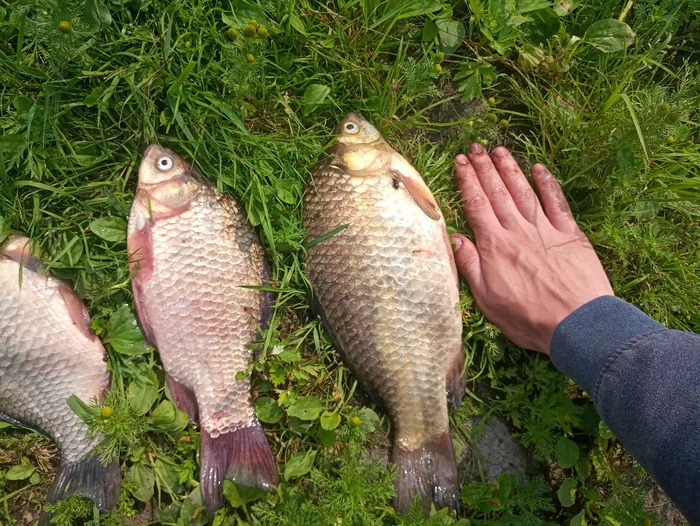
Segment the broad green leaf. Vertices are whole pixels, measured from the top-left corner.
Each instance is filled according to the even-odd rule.
[[[236,508],[244,506],[248,503],[257,501],[266,495],[265,491],[259,488],[241,486],[234,483],[230,479],[225,479],[223,485],[223,491],[224,495],[231,505],[232,507]]]
[[[561,485],[557,492],[557,496],[562,506],[567,507],[572,506],[575,502],[575,497],[577,485],[577,480],[573,478],[567,478]]]
[[[9,235],[11,231],[10,222],[2,216],[0,216],[0,243],[2,243]]]
[[[435,22],[439,31],[439,37],[442,49],[446,56],[449,56],[457,50],[461,45],[466,35],[466,30],[464,25],[455,20],[440,19]]]
[[[325,409],[319,398],[312,396],[307,397],[302,397],[295,400],[287,409],[288,415],[294,417],[307,421],[313,421],[319,418],[321,412]]]
[[[168,400],[163,400],[151,414],[151,425],[154,430],[165,432],[175,432],[183,430],[187,424],[188,420],[187,414],[178,410],[174,404]]]
[[[157,397],[158,393],[158,385],[151,379],[140,376],[129,384],[128,393],[128,399],[131,409],[138,415],[145,415],[150,409]]]
[[[75,395],[71,395],[67,400],[67,404],[72,411],[85,423],[89,423],[93,417],[97,414],[98,410],[88,405]]]
[[[585,510],[582,510],[582,511],[572,518],[570,522],[570,526],[585,526],[587,525],[587,521],[585,519]]]
[[[106,216],[92,220],[89,225],[89,229],[97,236],[107,241],[114,242],[125,242],[126,240],[127,223],[123,218]]]
[[[290,25],[297,31],[303,35],[307,35],[308,34],[305,26],[301,18],[295,14],[290,15]]]
[[[25,464],[20,464],[22,465],[17,465],[10,468],[5,475],[6,479],[13,481],[24,480],[28,478],[36,471],[36,467],[31,465]]]
[[[422,37],[423,42],[430,42],[436,38],[439,32],[437,24],[431,20],[426,20],[423,28]]]
[[[604,439],[609,439],[614,438],[614,434],[606,424],[601,420],[598,427],[599,432],[599,436]]]
[[[291,480],[309,473],[313,466],[317,454],[315,450],[309,450],[311,451],[297,453],[292,456],[285,465],[284,478],[287,481]]]
[[[177,493],[183,489],[179,480],[179,473],[175,466],[177,465],[172,461],[166,462],[160,458],[155,461],[155,469],[161,480],[161,484],[163,484],[171,491]]]
[[[278,404],[277,401],[269,397],[260,397],[255,400],[255,411],[259,420],[265,423],[273,424],[278,422],[282,419],[284,411]]]
[[[381,420],[377,414],[372,409],[368,408],[363,408],[357,415],[360,419],[360,428],[366,433],[370,433],[376,431],[379,427],[381,423]]]
[[[104,91],[104,88],[100,87],[95,87],[88,96],[87,95],[83,101],[83,105],[84,104],[89,107],[94,105],[98,102]]]
[[[589,26],[584,35],[583,41],[606,53],[610,53],[623,50],[634,42],[635,35],[629,25],[623,22],[612,19],[606,19],[595,22]]]
[[[522,25],[520,29],[530,42],[537,44],[543,43],[559,32],[561,26],[561,22],[555,10],[549,9],[540,9],[529,13],[530,21]]]
[[[108,323],[108,328],[107,335],[104,342],[110,344],[115,351],[119,353],[128,355],[148,353],[153,351],[153,347],[147,344],[132,312],[128,305],[122,305],[111,317]]]
[[[335,443],[337,436],[337,432],[334,430],[327,430],[320,428],[317,432],[317,436],[320,442],[323,446],[328,448],[332,447]]]
[[[255,20],[262,25],[268,24],[269,21],[265,12],[256,2],[243,0],[233,0],[233,13],[235,17],[241,24],[245,24],[250,20]]]
[[[303,96],[303,101],[304,109],[306,114],[310,113],[320,106],[323,103],[330,93],[331,89],[327,86],[319,84],[311,84],[306,89]]]
[[[153,497],[154,493],[155,478],[151,469],[140,462],[131,466],[131,467],[127,472],[125,478],[126,481],[133,483],[133,487],[131,490],[132,495],[138,500],[142,502],[148,502]]]
[[[582,4],[581,0],[556,0],[553,8],[557,14],[561,17],[567,16],[569,14],[579,6]]]
[[[87,0],[84,5],[82,20],[84,27],[88,28],[88,31],[93,32],[97,31],[104,27],[108,26],[112,22],[112,18],[108,8],[101,0]]]
[[[656,201],[637,201],[635,204],[634,213],[635,217],[639,220],[650,220],[655,218],[658,214],[661,208],[660,202]]]
[[[576,443],[565,437],[561,437],[555,447],[556,459],[561,468],[567,469],[575,465],[579,457],[579,448]]]
[[[321,427],[325,430],[332,430],[336,428],[341,422],[341,418],[339,414],[326,411],[321,415],[320,422]]]

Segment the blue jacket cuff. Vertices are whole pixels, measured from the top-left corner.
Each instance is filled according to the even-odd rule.
[[[603,296],[590,301],[577,309],[563,320],[554,331],[550,345],[550,357],[556,368],[571,379],[592,396],[595,402],[598,378],[609,360],[621,346],[637,336],[664,328],[663,326],[632,305],[614,296]]]

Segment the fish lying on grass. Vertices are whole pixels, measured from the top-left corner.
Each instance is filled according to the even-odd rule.
[[[448,394],[453,405],[460,405],[465,386],[462,372],[465,357],[461,340],[462,328],[457,275],[443,217],[430,191],[417,171],[387,143],[375,127],[359,115],[350,112],[338,126],[338,140],[331,150],[333,158],[317,167],[306,189],[304,223],[312,241],[336,230],[340,231],[308,249],[307,268],[317,310],[333,338],[336,347],[366,389],[376,397],[389,415],[393,425],[393,461],[397,466],[395,508],[401,513],[407,509],[414,494],[419,493],[425,510],[434,502],[439,507],[457,508],[457,470],[448,421]]]
[[[103,511],[114,506],[119,496],[121,479],[118,460],[104,466],[94,453],[100,437],[88,438],[88,427],[66,404],[72,394],[86,402],[102,398],[110,382],[105,350],[98,338],[90,329],[90,319],[85,306],[72,289],[59,279],[46,275],[43,268],[30,251],[30,241],[25,237],[12,234],[0,249],[0,419],[19,425],[35,428],[53,438],[59,448],[61,459],[57,474],[47,500],[51,503],[75,495],[87,496]],[[48,524],[50,515],[44,512],[40,524]]]
[[[228,478],[240,485],[272,490],[278,479],[276,465],[263,430],[254,413],[248,378],[236,380],[236,375],[248,368],[254,354],[247,344],[259,338],[257,327],[266,323],[273,307],[269,294],[245,286],[262,286],[269,275],[269,268],[256,233],[237,202],[216,192],[191,166],[171,150],[152,144],[145,152],[140,166],[138,185],[128,224],[128,247],[135,304],[146,338],[158,348],[166,373],[167,384],[176,404],[194,420],[198,416],[201,428],[200,475],[203,502],[211,515],[221,506],[223,479]]]

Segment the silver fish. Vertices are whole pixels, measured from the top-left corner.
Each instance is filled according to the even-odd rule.
[[[56,442],[61,455],[57,476],[47,499],[52,502],[74,495],[83,495],[93,500],[102,511],[113,507],[119,496],[121,481],[118,461],[103,466],[93,453],[100,437],[87,438],[88,427],[67,405],[67,400],[72,394],[87,402],[94,398],[101,399],[110,382],[110,374],[107,369],[105,348],[89,327],[90,319],[85,306],[72,289],[59,279],[46,275],[38,260],[31,254],[29,238],[12,234],[0,249],[0,419],[40,430]],[[41,524],[47,524],[50,516],[43,514]]]
[[[257,327],[265,324],[271,310],[270,295],[244,286],[262,286],[270,273],[262,247],[244,212],[235,200],[220,194],[176,153],[152,144],[144,153],[139,172],[139,181],[128,224],[128,247],[135,303],[140,321],[148,340],[157,346],[165,369],[168,386],[178,406],[194,419],[198,416],[201,428],[201,487],[203,502],[211,515],[222,505],[222,482],[227,477],[238,484],[271,490],[278,480],[276,465],[264,433],[254,413],[248,378],[236,380],[237,373],[245,371],[253,358],[253,352],[247,345],[259,337]]]

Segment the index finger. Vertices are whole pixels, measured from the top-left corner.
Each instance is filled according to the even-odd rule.
[[[456,182],[462,199],[462,203],[465,214],[474,234],[478,237],[480,232],[493,229],[502,228],[500,223],[494,212],[492,206],[481,185],[474,169],[466,155],[460,154],[456,156],[454,161]]]

